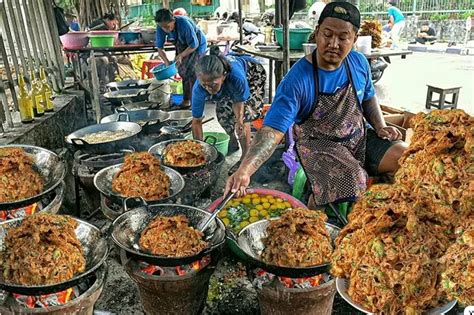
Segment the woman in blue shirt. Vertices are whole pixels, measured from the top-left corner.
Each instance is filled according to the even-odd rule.
[[[397,0],[389,0],[388,3],[388,8],[389,22],[388,24],[390,28],[390,33],[392,41],[391,48],[398,48],[401,34],[405,26],[405,18],[403,14],[400,9],[396,7]]]
[[[170,62],[163,48],[165,41],[174,42],[176,49],[176,55],[175,60],[178,67],[178,71],[182,79],[183,85],[183,101],[181,108],[189,107],[192,88],[196,80],[194,67],[198,59],[205,54],[207,45],[205,35],[188,16],[174,16],[170,10],[166,9],[161,9],[156,12],[155,21],[157,23],[156,38],[156,45],[159,54],[163,61],[168,65]]]
[[[194,139],[203,140],[202,124],[205,102],[209,100],[216,101],[216,110],[218,121],[229,135],[240,143],[242,150],[241,160],[245,156],[251,140],[250,127],[250,122],[260,117],[263,109],[266,74],[262,65],[255,59],[247,55],[236,55],[220,56],[218,50],[211,49],[211,55],[201,58],[196,66],[197,81],[194,86],[192,96],[192,112],[193,116],[192,127]],[[240,161],[228,172],[231,173],[239,167]]]

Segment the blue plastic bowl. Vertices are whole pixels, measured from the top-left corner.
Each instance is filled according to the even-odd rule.
[[[171,94],[171,102],[172,106],[181,105],[184,99],[184,95],[182,94]]]
[[[142,36],[140,32],[120,32],[119,35],[119,41],[124,43],[127,44],[138,44],[141,40]]]
[[[156,79],[159,80],[165,80],[170,78],[174,76],[177,72],[176,63],[174,62],[167,66],[165,65],[167,64],[161,64],[154,67],[151,71]]]

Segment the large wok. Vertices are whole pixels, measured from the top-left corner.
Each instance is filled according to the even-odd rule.
[[[159,132],[163,122],[168,121],[170,114],[161,110],[156,110],[150,109],[148,110],[127,111],[113,114],[105,117],[101,119],[101,123],[105,123],[119,121],[128,121],[137,123],[141,125],[143,130],[147,133]]]
[[[112,82],[107,84],[106,86],[109,90],[113,91],[114,90],[120,90],[136,88],[141,89],[146,89],[151,85],[152,81],[153,80],[122,80],[124,81]]]
[[[139,124],[132,122],[109,122],[111,123],[98,124],[92,125],[78,130],[70,134],[66,138],[66,142],[79,150],[90,153],[97,153],[101,154],[118,152],[122,149],[127,148],[135,137],[139,134],[142,129]],[[123,130],[130,132],[130,136],[119,140],[103,141],[105,142],[91,144],[82,139],[84,136],[98,132],[105,131],[118,131]]]
[[[125,102],[139,102],[148,100],[149,93],[147,89],[137,88],[131,89],[125,89],[107,92],[103,96],[109,100],[114,106],[121,106]]]
[[[80,282],[81,280],[90,275],[103,264],[108,254],[108,245],[106,240],[99,229],[93,225],[85,221],[76,218],[72,218],[79,223],[75,231],[78,239],[83,247],[86,260],[86,268],[84,272],[74,275],[73,278],[63,282],[55,284],[38,286],[27,286],[8,283],[4,281],[3,274],[0,274],[0,288],[12,292],[27,295],[38,295],[61,291],[71,287]],[[0,223],[0,250],[4,250],[4,242],[8,229],[19,226],[24,218],[20,218]]]
[[[209,241],[209,246],[205,249],[196,255],[181,257],[169,257],[153,255],[140,250],[139,245],[139,239],[142,232],[153,219],[157,216],[171,216],[183,214],[188,218],[191,226],[196,228],[200,222],[204,221],[210,217],[211,213],[197,208],[188,206],[171,204],[162,204],[158,205],[146,205],[127,211],[116,219],[113,223],[112,238],[116,245],[125,250],[128,255],[151,264],[162,266],[172,266],[188,264],[194,262],[216,250],[224,244],[225,238],[225,227],[223,223],[220,219],[216,218],[204,232],[204,240]]]
[[[187,173],[196,171],[201,169],[212,163],[216,160],[218,156],[218,152],[215,146],[203,141],[188,139],[173,139],[158,143],[150,147],[148,152],[161,157],[162,164],[177,170],[182,173]],[[168,145],[185,141],[193,141],[200,144],[203,148],[205,157],[205,163],[201,165],[197,166],[175,166],[167,163],[163,155],[165,150]],[[215,137],[208,137],[210,138],[214,138],[216,141]]]
[[[33,169],[36,170],[44,181],[43,191],[37,195],[27,198],[10,202],[0,202],[0,210],[6,210],[15,209],[30,205],[42,199],[46,195],[53,191],[60,184],[64,178],[66,173],[66,167],[64,162],[59,156],[52,152],[43,148],[29,145],[4,145],[0,147],[0,152],[2,148],[19,148],[25,151],[33,160]]]
[[[284,276],[294,278],[309,277],[328,272],[330,268],[330,263],[328,262],[320,265],[307,267],[285,267],[269,264],[261,260],[261,254],[264,248],[263,239],[266,235],[266,230],[270,222],[269,220],[262,220],[250,224],[241,230],[236,240],[229,237],[229,241],[233,242],[240,251],[239,257],[245,257],[245,260],[255,267],[258,267],[263,269],[278,276]],[[341,230],[332,224],[326,223],[326,228],[328,231],[333,242]]]
[[[105,168],[99,171],[94,177],[94,186],[98,189],[100,193],[113,202],[117,204],[122,205],[127,198],[114,191],[112,187],[112,181],[114,177],[120,170],[123,164],[117,164]],[[156,200],[151,200],[147,202],[151,203],[164,203],[169,200],[176,196],[184,187],[185,183],[183,177],[176,171],[168,167],[162,166],[163,170],[168,176],[170,179],[171,184],[170,187],[170,195],[164,199]]]

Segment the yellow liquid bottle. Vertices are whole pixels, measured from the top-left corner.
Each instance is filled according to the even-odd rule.
[[[49,86],[46,74],[44,69],[42,65],[40,68],[40,79],[42,83],[42,89],[45,105],[45,111],[48,112],[54,111],[54,106],[52,100],[52,88]]]
[[[33,102],[33,108],[35,116],[36,117],[38,117],[44,115],[44,97],[41,88],[41,82],[35,78],[34,70],[33,72],[31,69],[30,73],[31,87],[32,87],[31,91],[31,95]]]
[[[22,123],[30,123],[34,121],[33,103],[30,95],[27,90],[22,71],[21,71],[18,77],[19,95],[18,99],[20,115]]]

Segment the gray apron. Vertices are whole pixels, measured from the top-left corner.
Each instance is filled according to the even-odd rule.
[[[347,59],[343,64],[349,78],[348,84],[331,94],[319,92],[318,70],[316,54],[316,50],[312,53],[313,72],[315,87],[315,100],[310,115],[302,122],[294,126],[294,137],[298,156],[304,170],[311,183],[315,202],[318,205],[325,205],[332,202],[356,198],[366,190],[367,174],[363,167],[365,162],[366,136],[365,123],[361,106],[358,101]]]

